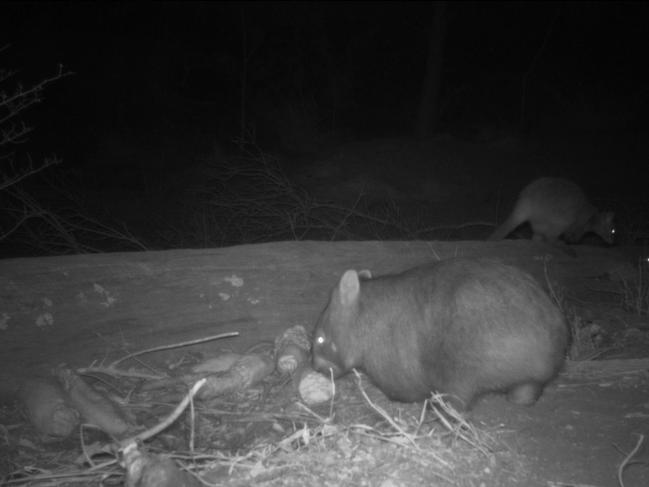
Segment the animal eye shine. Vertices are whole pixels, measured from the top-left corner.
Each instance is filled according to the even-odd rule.
[[[317,344],[321,345],[324,344],[325,340],[325,337],[321,335],[322,336],[318,336],[316,340]]]

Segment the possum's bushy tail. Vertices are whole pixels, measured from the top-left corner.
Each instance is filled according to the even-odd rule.
[[[496,241],[504,239],[524,221],[520,219],[516,211],[514,211],[502,224],[498,226],[494,232],[489,236],[487,240],[492,241]]]
[[[488,238],[489,241],[496,241],[504,239],[519,226],[528,220],[533,211],[531,211],[529,201],[521,195],[517,200],[508,218],[500,225],[496,229]]]

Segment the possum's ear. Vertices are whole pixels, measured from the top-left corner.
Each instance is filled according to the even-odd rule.
[[[357,299],[359,294],[360,288],[359,278],[358,273],[354,270],[347,270],[342,277],[339,284],[339,293],[341,302],[344,306],[348,306],[354,303]]]
[[[357,272],[360,279],[370,279],[372,278],[372,274],[370,270],[368,269],[364,269]]]

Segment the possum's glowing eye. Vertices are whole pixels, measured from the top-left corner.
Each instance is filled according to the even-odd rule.
[[[325,337],[321,335],[316,338],[316,343],[319,345],[323,345],[325,342]]]

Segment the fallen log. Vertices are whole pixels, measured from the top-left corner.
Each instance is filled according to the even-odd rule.
[[[17,387],[16,378],[51,368],[64,361],[68,366],[86,366],[93,361],[110,360],[139,349],[227,332],[239,332],[239,337],[224,342],[200,345],[196,348],[227,347],[241,351],[261,341],[270,341],[284,329],[299,324],[310,330],[327,300],[329,290],[343,271],[349,268],[368,269],[375,275],[393,272],[432,261],[457,256],[485,256],[498,258],[530,271],[543,283],[549,278],[573,291],[590,278],[633,271],[633,263],[617,250],[579,246],[577,259],[557,250],[525,240],[500,242],[426,242],[422,241],[354,242],[281,242],[214,249],[95,254],[0,260],[0,354],[2,390]]]

